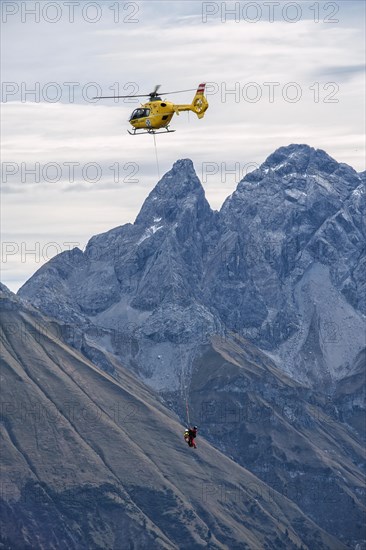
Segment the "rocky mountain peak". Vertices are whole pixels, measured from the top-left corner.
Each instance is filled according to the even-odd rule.
[[[329,175],[336,173],[340,167],[346,168],[354,174],[352,175],[357,175],[355,171],[350,167],[344,164],[339,163],[324,151],[320,149],[316,149],[305,144],[293,144],[278,148],[275,152],[270,155],[262,165],[261,169],[265,171],[269,169],[276,172],[283,177],[289,174],[296,174],[300,176],[312,175],[316,173],[328,174]]]
[[[146,199],[135,221],[135,225],[140,225],[150,226],[155,223],[173,222],[177,220],[181,213],[187,210],[201,210],[206,213],[211,210],[205,198],[204,190],[190,159],[182,159],[175,162],[171,170],[162,177]]]
[[[304,173],[309,163],[312,156],[316,151],[315,149],[305,144],[290,144],[292,145],[280,147],[270,155],[262,165],[262,168],[268,168],[277,171],[282,167],[287,165],[291,166],[294,170],[300,173]]]
[[[281,170],[281,168],[286,168],[280,172],[284,175],[289,172],[305,175],[308,173],[321,172],[332,174],[339,166],[338,162],[321,149],[316,149],[306,144],[293,144],[283,147],[281,147],[271,154],[263,164],[262,167],[277,171]]]
[[[256,183],[263,182],[263,184],[283,188],[300,187],[303,192],[307,193],[323,189],[327,193],[343,200],[359,185],[362,178],[353,168],[343,163],[339,163],[324,151],[304,144],[293,144],[279,148],[270,155],[260,167],[246,176],[238,185],[238,192],[243,191],[248,187],[248,183]]]
[[[235,192],[224,202],[221,212],[226,218],[228,209],[234,208],[238,213],[241,220],[245,208],[253,209],[254,205],[262,205],[262,209],[272,211],[287,211],[288,201],[295,203],[301,207],[306,206],[309,213],[313,212],[316,205],[319,209],[319,219],[323,220],[324,216],[336,211],[362,182],[362,177],[351,167],[343,163],[339,163],[322,150],[300,144],[293,144],[280,148],[270,155],[260,167],[247,175],[240,181]]]

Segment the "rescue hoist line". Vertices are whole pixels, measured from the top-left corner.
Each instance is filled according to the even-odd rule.
[[[187,427],[189,427],[190,426],[189,411],[188,403],[187,394],[186,397],[186,411],[187,423]]]
[[[160,179],[160,174],[159,163],[157,149],[155,134],[154,132],[153,134],[154,143],[155,153],[156,161],[158,176],[159,181]]]
[[[180,369],[182,380],[181,378],[182,389],[182,393],[184,394],[186,409],[187,429],[190,425],[189,406],[188,403],[188,395],[187,386],[185,386],[184,374],[183,372],[181,355],[178,356],[180,357],[181,369]],[[154,146],[156,161],[158,177],[160,181],[160,174],[159,161],[155,133],[153,133]],[[172,275],[174,272],[172,266],[171,259],[170,255],[168,255],[168,260],[169,270]],[[173,284],[173,295],[175,298],[175,289]]]

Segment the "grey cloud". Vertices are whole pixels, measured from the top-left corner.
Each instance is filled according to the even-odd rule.
[[[8,185],[2,185],[1,190],[2,193],[5,194],[18,194],[23,193],[23,189],[22,189],[19,187],[12,186]]]
[[[365,73],[366,66],[362,64],[356,64],[358,65],[340,66],[325,66],[319,69],[313,73],[315,78],[323,77],[332,78],[337,81],[347,81],[354,77]]]

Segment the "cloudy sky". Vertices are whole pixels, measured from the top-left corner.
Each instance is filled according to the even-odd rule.
[[[94,2],[2,2],[2,281],[15,291],[46,261],[56,253],[74,246],[84,247],[90,236],[134,220],[147,194],[178,158],[192,158],[212,208],[218,209],[245,173],[253,169],[278,147],[292,143],[305,143],[325,150],[337,160],[352,165],[358,172],[365,169],[364,146],[364,92],[365,5],[364,1],[310,2],[267,1],[255,2],[176,2],[172,1],[124,2],[107,0]],[[177,133],[156,136],[158,163],[155,154],[153,137],[149,135],[134,137],[127,134],[129,114],[139,103],[135,100],[91,100],[94,95],[147,93],[160,83],[162,92],[194,88],[201,82],[207,82],[208,111],[201,121],[188,112],[174,118],[171,125]],[[167,98],[184,104],[191,101],[194,93],[188,92]]]

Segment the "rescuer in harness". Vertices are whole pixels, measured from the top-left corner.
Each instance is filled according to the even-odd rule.
[[[187,443],[189,447],[197,448],[197,447],[194,440],[196,438],[197,434],[197,426],[192,427],[194,428],[187,428],[184,433],[184,438]]]

